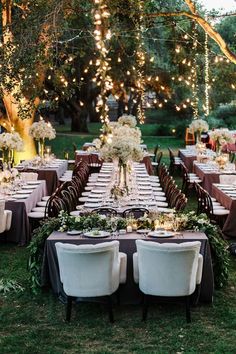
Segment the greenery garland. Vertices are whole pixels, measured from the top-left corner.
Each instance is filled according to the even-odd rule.
[[[30,282],[32,291],[35,295],[39,290],[41,284],[40,279],[44,247],[47,237],[55,230],[61,231],[63,232],[69,230],[89,230],[93,229],[106,230],[111,230],[111,226],[112,218],[105,218],[104,216],[93,213],[80,217],[73,217],[64,212],[61,212],[58,218],[50,218],[42,223],[41,226],[34,231],[32,239],[28,247],[30,253],[28,263],[28,267],[30,275]],[[215,286],[219,288],[223,287],[227,282],[229,271],[229,255],[227,249],[227,244],[221,236],[220,231],[216,225],[211,224],[209,220],[205,214],[198,215],[194,212],[177,214],[173,217],[178,218],[180,230],[186,229],[205,233],[209,240],[212,256]],[[142,228],[153,227],[153,220],[147,217],[138,218],[138,227]],[[118,216],[116,219],[118,230],[127,228],[127,220]],[[166,214],[159,214],[159,219],[162,223],[165,218],[171,218]]]

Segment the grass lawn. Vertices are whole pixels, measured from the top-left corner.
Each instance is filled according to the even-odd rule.
[[[231,266],[231,276],[228,286],[220,291],[216,291],[213,305],[201,305],[192,309],[192,324],[186,324],[184,306],[171,304],[154,305],[150,306],[150,314],[146,323],[141,323],[141,307],[123,305],[119,308],[115,308],[115,317],[116,321],[114,325],[110,325],[102,305],[92,304],[73,305],[71,324],[64,323],[64,306],[49,292],[45,292],[37,296],[31,296],[28,286],[26,263],[28,252],[26,248],[22,248],[12,245],[6,245],[0,244],[0,278],[17,280],[24,288],[24,292],[20,294],[13,294],[0,297],[0,343],[1,353],[33,354],[89,353],[200,353],[235,353],[236,343],[236,290],[235,286],[236,270],[236,258],[232,259]]]
[[[141,322],[141,306],[129,306],[121,305],[120,308],[115,308],[115,325],[110,325],[102,305],[92,304],[73,305],[71,324],[64,323],[64,306],[55,298],[51,292],[43,292],[36,296],[32,295],[29,289],[27,266],[28,249],[26,248],[0,242],[0,278],[16,280],[25,290],[21,293],[11,293],[7,296],[0,295],[0,354],[28,354],[98,353],[102,354],[113,353],[209,353],[235,353],[236,347],[236,258],[232,258],[229,284],[224,289],[216,291],[213,305],[202,304],[192,310],[192,324],[186,324],[184,305],[166,304],[154,305],[150,307],[149,317],[146,323]],[[86,141],[91,141],[95,135],[71,135],[68,140],[68,136],[60,135],[51,144],[55,153],[59,156],[63,156],[63,150],[67,148],[72,150],[73,141],[80,146]],[[183,144],[179,139],[171,138],[145,136],[144,140],[150,150],[159,142],[167,161],[167,147],[171,146],[175,150]],[[195,200],[191,198],[188,205],[190,209],[195,208]],[[178,177],[177,182],[181,182]]]

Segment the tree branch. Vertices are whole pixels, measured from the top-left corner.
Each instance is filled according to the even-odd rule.
[[[236,64],[236,54],[231,51],[224,40],[221,36],[214,28],[211,24],[198,14],[196,12],[194,13],[190,13],[186,11],[181,11],[177,12],[164,12],[149,14],[145,14],[145,16],[149,18],[164,17],[180,17],[184,16],[189,18],[197,22],[203,29],[218,45],[221,50],[229,60],[235,64]],[[190,0],[184,0],[185,2],[192,3]]]

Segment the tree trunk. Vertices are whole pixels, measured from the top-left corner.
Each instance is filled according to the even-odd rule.
[[[16,152],[15,157],[15,162],[17,163],[21,160],[29,159],[34,157],[36,153],[35,145],[34,140],[29,134],[29,129],[32,124],[34,120],[35,111],[32,111],[31,118],[26,119],[22,120],[18,115],[18,104],[14,100],[12,96],[5,94],[3,98],[4,105],[6,110],[7,117],[0,120],[0,124],[5,127],[7,131],[11,132],[13,130],[19,133],[24,142],[24,151],[20,152]]]

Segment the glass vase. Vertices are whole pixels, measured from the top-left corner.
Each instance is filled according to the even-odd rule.
[[[44,139],[40,139],[38,142],[38,155],[42,158],[44,157],[45,143]]]
[[[221,145],[217,140],[215,143],[215,151],[218,156],[221,155],[222,146]]]
[[[127,180],[128,182],[127,169],[127,165],[122,163],[119,163],[118,181],[118,185],[121,189],[125,190],[128,195],[128,185]]]
[[[197,131],[196,134],[196,144],[201,143],[201,131]]]
[[[2,160],[3,164],[7,164],[8,166],[10,165],[12,167],[14,159],[14,150],[12,149],[3,149],[2,152]]]

